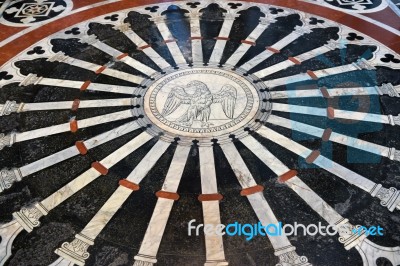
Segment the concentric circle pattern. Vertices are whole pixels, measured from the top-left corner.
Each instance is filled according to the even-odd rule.
[[[29,47],[0,68],[1,103],[0,110],[0,162],[1,166],[0,183],[1,220],[0,231],[0,265],[190,265],[277,265],[281,266],[318,265],[399,265],[400,155],[399,131],[400,55],[383,44],[353,29],[322,17],[282,7],[250,2],[209,1],[191,2],[180,1],[131,8],[87,20],[49,36]],[[349,230],[339,230],[337,235],[257,236],[250,240],[243,236],[211,235],[187,231],[191,220],[194,224],[291,224],[295,223],[340,226]],[[384,230],[383,236],[368,236],[367,227],[380,225]],[[45,12],[33,6],[25,12]]]

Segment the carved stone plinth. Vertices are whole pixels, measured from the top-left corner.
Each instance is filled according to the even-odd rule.
[[[75,239],[71,242],[66,242],[62,244],[61,248],[58,249],[54,252],[57,254],[61,257],[75,264],[82,266],[85,264],[85,260],[91,255],[87,252],[88,247],[94,244],[93,240],[81,234],[77,234]]]
[[[18,181],[21,181],[22,177],[21,173],[20,173],[19,169],[15,168],[16,169],[2,169],[0,172],[0,193],[7,189],[11,188],[12,184]]]
[[[381,87],[376,87],[380,95],[387,95],[391,97],[400,97],[399,93],[396,88],[395,86],[394,86],[390,83],[385,83],[380,86]]]
[[[4,133],[0,133],[0,150],[2,150],[5,146],[10,147],[15,143],[15,139],[16,135],[17,134],[13,133],[6,135]]]
[[[393,187],[389,188],[390,189],[384,188],[381,184],[377,184],[371,192],[371,195],[380,199],[381,200],[380,204],[385,207],[386,207],[390,210],[388,211],[392,211],[396,208],[400,209],[399,208],[400,202],[400,191],[397,189]]]
[[[13,213],[14,218],[15,218],[27,232],[31,232],[32,231],[34,227],[36,227],[40,226],[40,222],[39,220],[41,216],[47,215],[48,211],[45,208],[41,203],[36,203],[35,205],[27,207],[23,207],[20,211]]]
[[[19,85],[20,86],[37,85],[43,78],[44,77],[40,77],[35,74],[28,74],[25,78]]]
[[[345,249],[348,250],[354,247],[358,244],[362,242],[366,237],[365,230],[363,230],[361,225],[357,225],[355,226],[349,223],[348,219],[344,219],[338,224],[337,225],[337,230],[339,234],[339,242],[343,244],[344,244]]]
[[[279,263],[275,265],[278,266],[310,266],[312,265],[308,262],[308,258],[304,256],[300,256],[296,253],[295,249],[297,249],[293,246],[288,246],[277,250],[275,250],[274,254],[279,257]]]
[[[391,115],[388,115],[388,118],[389,122],[392,126],[396,125],[400,125],[400,115],[395,116]]]
[[[0,116],[11,115],[9,114],[14,113],[18,111],[19,111],[21,104],[17,104],[16,101],[6,101],[4,105],[0,105]]]

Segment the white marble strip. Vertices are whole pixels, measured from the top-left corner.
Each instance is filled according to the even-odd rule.
[[[197,13],[191,13],[190,16],[190,26],[192,41],[191,39],[192,54],[192,58],[193,64],[201,64],[203,63],[203,59],[202,40],[200,39],[193,39],[193,37],[197,38],[201,37],[200,22],[200,15]]]
[[[334,224],[340,220],[344,218],[340,215],[317,195],[315,192],[304,183],[296,176],[285,182],[288,186],[298,194],[307,204],[330,224]],[[286,165],[285,165],[266,148],[262,145],[253,137],[249,135],[240,141],[250,150],[265,164],[278,176],[282,175],[290,170]]]
[[[382,156],[389,157],[390,155],[390,148],[359,139],[344,135],[336,132],[332,132],[328,140],[335,142],[362,150]],[[270,115],[267,122],[273,124],[290,129],[321,138],[325,130],[324,129],[316,127],[306,124],[291,120],[281,117],[273,115]]]
[[[251,44],[247,43],[242,43],[226,62],[227,65],[235,66],[244,55],[252,46]],[[269,25],[270,24],[260,22],[257,26],[249,35],[245,40],[246,41],[253,42],[255,43],[256,41]]]
[[[321,155],[312,163],[318,166],[337,176],[350,183],[366,191],[366,192],[370,192],[377,184],[362,176],[344,167]],[[311,150],[292,140],[264,126],[262,126],[257,132],[262,136],[293,152],[302,157],[307,158],[312,152]]]
[[[80,233],[94,240],[113,216],[119,209],[128,197],[133,191],[132,190],[122,186],[119,187],[101,208],[92,219],[85,227]],[[169,146],[170,144],[163,141],[158,141],[151,149],[130,174],[127,179],[128,180],[138,185],[140,182],[152,168]]]
[[[233,143],[222,144],[221,147],[225,155],[239,182],[243,188],[251,187],[256,185],[256,182],[251,174]],[[275,215],[264,196],[262,192],[257,192],[246,196],[249,201],[259,220],[263,226],[267,226],[269,224],[274,224],[278,226],[278,221]],[[291,244],[286,235],[282,234],[283,235],[271,236],[267,235],[269,239],[276,252],[274,254],[278,256],[288,252],[292,252],[296,249]],[[300,265],[310,265],[305,263]]]
[[[135,168],[129,175],[126,179],[138,185],[141,181],[150,170],[164,153],[170,145],[171,144],[166,142],[159,140],[152,148]]]
[[[386,115],[373,114],[369,113],[349,111],[336,109],[334,111],[334,118],[337,118],[351,120],[356,120],[360,121],[377,123],[390,124],[389,117]],[[294,105],[277,103],[273,103],[272,110],[277,111],[283,112],[298,113],[310,115],[321,116],[327,116],[327,109],[325,108],[310,107],[306,106]]]
[[[312,77],[306,73],[301,73],[294,75],[285,77],[266,81],[264,83],[270,88],[277,87],[275,86],[285,85],[302,81],[311,80],[312,80]],[[324,69],[312,71],[314,73],[317,78],[321,78],[326,77],[332,75],[344,73],[354,71],[360,69],[354,64],[350,64],[346,65],[338,66],[335,67]]]
[[[275,64],[263,69],[252,74],[256,75],[258,78],[262,78],[277,72],[285,69],[296,64],[296,63],[290,60],[286,60],[279,63]],[[323,54],[332,50],[332,48],[326,45],[322,46],[294,57],[294,59],[301,63],[317,56]]]
[[[310,89],[308,90],[293,90],[275,91],[271,91],[270,94],[272,99],[293,98],[317,97],[324,97],[320,89]],[[377,91],[376,87],[355,87],[351,88],[338,88],[326,89],[330,97],[346,96],[355,95],[379,95],[378,91]]]
[[[102,66],[89,62],[63,55],[59,53],[48,59],[48,61],[58,61],[57,58],[61,62],[77,67],[89,70],[90,71],[95,72],[99,70]],[[117,70],[110,68],[106,68],[102,70],[101,74],[102,74],[113,77],[130,82],[134,83],[139,84],[143,81],[143,78],[138,76],[127,73]]]
[[[214,47],[210,58],[209,63],[214,64],[219,64],[222,57],[227,40],[223,40],[219,39],[221,40],[217,40]],[[238,15],[240,14],[226,14],[224,18],[224,21],[218,37],[221,38],[228,38],[230,34],[231,29],[236,17],[240,16]]]
[[[67,80],[47,78],[43,78],[39,77],[37,82],[34,83],[36,86],[37,84],[58,87],[63,87],[67,88],[80,89],[86,83],[82,81]],[[134,88],[129,86],[123,86],[110,84],[90,83],[87,88],[87,90],[100,91],[115,93],[130,94],[132,95],[134,92]],[[29,85],[29,83],[22,82],[21,85]],[[28,75],[27,80],[29,77]]]
[[[252,176],[245,163],[236,148],[233,143],[229,143],[227,144],[221,145],[221,147],[227,159],[230,164],[232,169],[237,177],[240,184],[243,188],[245,188],[252,187],[257,185]]]
[[[25,132],[17,133],[15,135],[15,142],[22,142],[28,140],[56,134],[64,132],[70,131],[70,123],[63,124],[42,128]],[[110,122],[125,119],[133,116],[131,110],[127,110],[108,114],[94,117],[77,121],[78,125],[78,128],[83,128],[97,125]]]
[[[72,107],[73,101],[64,101],[62,102],[51,102],[29,103],[24,103],[21,110],[18,111],[20,112],[37,111],[50,110],[71,109]],[[79,102],[79,108],[98,108],[120,106],[127,106],[131,105],[131,98],[119,98],[121,99],[116,99],[94,100],[85,100]]]
[[[157,72],[157,71],[149,67],[133,58],[128,55],[118,60],[128,65],[144,74],[148,76],[150,76]],[[122,55],[124,53],[100,41],[96,42],[90,43],[91,45],[108,54],[116,58]]]
[[[131,29],[130,24],[128,29],[123,31],[123,32],[138,48],[142,47],[147,47],[146,49],[141,49],[148,57],[162,69],[169,67],[170,67],[170,64],[151,47],[148,47],[147,46],[149,45],[138,35]]]
[[[218,194],[216,171],[215,173],[215,163],[214,159],[213,146],[207,147],[199,147],[200,167],[202,194]],[[209,235],[205,234],[206,254],[206,265],[213,261],[225,261],[225,257],[222,236],[214,235]],[[215,226],[221,224],[220,213],[219,200],[213,201],[202,201],[203,216],[203,220],[204,224],[211,224]]]
[[[135,257],[135,261],[144,261],[152,263],[157,263],[156,257],[167,223],[174,201],[173,199],[158,198],[157,202],[143,240],[138,253]],[[190,146],[182,146],[178,145],[176,149],[163,185],[161,190],[166,192],[176,193],[183,173],[190,150]]]
[[[77,177],[45,199],[41,203],[48,211],[56,207],[60,204],[67,199],[100,176],[99,172],[93,168],[89,169]],[[110,168],[143,145],[147,142],[152,138],[148,133],[144,132],[138,136],[122,146],[110,154],[99,162],[105,167]]]
[[[21,180],[24,177],[28,176],[33,173],[40,171],[46,168],[68,159],[79,154],[78,146],[72,146],[48,156],[21,167],[17,171]],[[87,150],[91,149],[130,132],[139,128],[139,124],[134,121],[125,124],[119,127],[106,132],[85,141],[83,143]],[[13,180],[14,183],[18,180]]]
[[[248,71],[267,59],[274,54],[274,52],[269,50],[266,50],[261,53],[255,56],[250,60],[241,66],[244,70]],[[273,48],[277,50],[279,50],[283,48],[295,40],[300,36],[297,32],[292,32],[271,46]]]
[[[168,42],[166,44],[176,64],[187,64],[187,63],[182,53],[170,31],[164,20],[156,20],[156,25],[158,29],[164,40]]]

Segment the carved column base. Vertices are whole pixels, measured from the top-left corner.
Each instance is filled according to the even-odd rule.
[[[2,225],[0,225],[0,235],[1,239],[0,244],[0,265],[4,265],[8,258],[10,257],[12,253],[11,254],[12,245],[14,240],[17,236],[23,229],[23,228],[16,220],[12,220],[12,221],[6,224]]]
[[[339,238],[339,242],[343,244],[345,249],[348,250],[354,247],[363,241],[366,237],[365,230],[362,230],[360,225],[355,226],[349,223],[348,219],[344,219],[342,220],[336,224],[338,228],[337,229],[339,233],[340,237]]]
[[[35,205],[28,207],[22,207],[20,211],[13,213],[14,218],[15,218],[18,222],[27,232],[31,232],[32,231],[34,227],[36,227],[40,226],[40,222],[39,220],[41,216],[47,215],[48,211],[45,208],[41,203],[36,203]]]
[[[22,175],[17,167],[13,169],[2,169],[0,172],[0,193],[7,189],[11,188],[11,187],[15,182],[23,180],[22,179]],[[0,137],[1,139],[1,134]]]
[[[279,263],[275,265],[278,266],[312,266],[308,261],[307,257],[303,256],[299,256],[295,251],[296,248],[293,246],[288,246],[278,249],[276,249],[274,255],[278,256],[279,258]]]
[[[400,209],[400,191],[393,187],[392,187],[388,189],[384,188],[381,184],[378,184],[372,189],[371,194],[373,197],[377,197],[381,200],[380,204],[385,207],[386,207],[390,210],[388,211],[393,211],[395,208]]]
[[[151,266],[156,263],[157,263],[157,261],[156,257],[148,255],[143,254],[139,254],[134,257],[135,261],[134,266]]]
[[[204,265],[205,266],[223,266],[228,265],[230,264],[226,261],[206,261]]]
[[[393,265],[400,265],[400,247],[395,247],[391,248],[378,245],[374,243],[367,239],[365,239],[355,247],[357,249],[361,256],[363,260],[363,265],[366,266],[372,266],[376,265],[376,260],[381,257],[383,257],[389,260],[392,264]]]
[[[94,244],[93,240],[81,234],[77,234],[72,242],[67,242],[63,243],[59,249],[55,250],[55,253],[61,257],[75,264],[82,266],[84,266],[85,262],[85,261],[89,256],[90,255],[87,251],[88,247]]]
[[[0,150],[2,150],[5,146],[10,147],[15,143],[15,139],[16,135],[17,134],[13,133],[6,135],[3,133],[1,133],[0,136]]]

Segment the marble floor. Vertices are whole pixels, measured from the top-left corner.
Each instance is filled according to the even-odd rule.
[[[130,265],[139,266],[166,265],[245,266],[249,265],[306,266],[393,266],[400,265],[400,17],[400,0],[330,0],[180,1],[170,2],[158,0],[1,0],[0,6],[0,265],[97,265]],[[202,223],[211,226],[234,224],[284,227],[295,223],[344,229],[332,234],[260,234],[246,240],[246,234],[215,234],[189,229]],[[382,234],[374,234],[370,228],[382,228]]]

